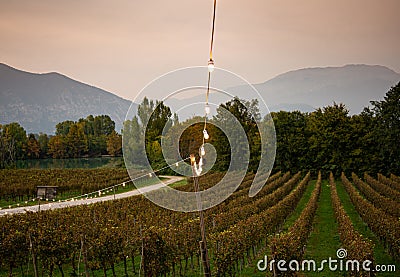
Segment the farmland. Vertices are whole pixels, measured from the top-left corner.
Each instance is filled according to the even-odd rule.
[[[337,176],[336,180],[333,175],[312,175],[308,172],[278,172],[270,176],[261,192],[251,199],[247,196],[254,174],[247,174],[237,191],[223,203],[205,211],[206,232],[213,276],[265,276],[266,272],[257,270],[257,262],[267,254],[271,259],[298,260],[314,258],[318,261],[331,256],[336,258],[336,250],[340,248],[347,249],[347,259],[371,260],[375,264],[392,264],[399,268],[400,249],[399,245],[400,223],[395,216],[396,210],[393,205],[399,201],[385,196],[382,192],[390,189],[396,192],[397,176],[374,176],[366,175],[361,178],[357,174]],[[148,276],[199,276],[202,269],[198,243],[200,236],[198,213],[175,212],[158,207],[141,195],[130,198],[64,209],[0,217],[1,270],[0,276],[35,276],[35,270],[39,276],[73,276],[77,275],[92,276],[137,276],[141,274]],[[224,176],[221,172],[201,176],[199,180],[202,190],[211,187]],[[187,185],[181,185],[177,189],[187,191],[193,190],[193,184],[189,178]],[[372,191],[381,196],[372,201],[368,198]],[[324,276],[338,276],[338,272],[332,274],[325,268]],[[378,276],[396,276],[392,271]],[[273,274],[267,269],[267,274]],[[376,190],[379,186],[381,193]]]

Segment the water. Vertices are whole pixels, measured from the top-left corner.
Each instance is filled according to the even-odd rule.
[[[96,158],[85,158],[63,159],[48,159],[26,160],[21,160],[17,161],[16,166],[19,169],[28,169],[33,168],[40,169],[63,168],[84,168],[91,169],[89,168],[112,167],[119,167],[124,166],[124,162],[122,157],[98,157]]]

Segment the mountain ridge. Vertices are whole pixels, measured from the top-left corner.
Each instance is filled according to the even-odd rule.
[[[371,100],[381,100],[389,89],[400,81],[400,74],[387,67],[379,65],[351,64],[339,67],[318,67],[299,69],[286,72],[262,83],[254,84],[254,86],[268,102],[271,107],[281,105],[284,103],[292,105],[305,104],[317,108],[333,104],[333,102],[345,104],[352,114],[361,112],[364,107],[369,105]],[[237,91],[241,89],[240,87],[231,88],[232,91]]]
[[[118,131],[122,128],[122,124],[131,102],[107,91],[75,80],[65,75],[56,72],[42,73],[33,73],[17,69],[3,63],[0,66],[0,123],[19,122],[27,131],[36,133],[41,132],[52,134],[55,130],[55,125],[59,122],[67,120],[77,120],[91,115],[107,114],[114,120]]]
[[[54,133],[56,124],[61,121],[82,119],[90,114],[94,115],[107,114],[116,122],[116,130],[120,131],[131,102],[106,90],[78,81],[57,72],[39,73],[33,73],[14,68],[4,63],[0,63],[0,123],[18,122],[29,132],[39,133],[37,132]],[[361,112],[363,108],[369,105],[371,100],[381,100],[389,89],[400,81],[400,74],[391,69],[381,65],[348,64],[340,67],[312,67],[293,70],[280,74],[273,78],[261,83],[254,84],[269,107],[270,111],[276,111],[280,110],[310,112],[317,108],[343,102],[352,114]],[[195,96],[183,99],[170,98],[166,103],[174,111],[191,103],[204,101],[202,95]],[[230,100],[224,95],[218,95],[211,92],[210,97],[216,105]],[[246,95],[246,88],[239,86],[225,89],[231,94]],[[180,114],[180,120],[184,120],[194,115],[190,109],[187,113]],[[135,109],[138,105],[133,103]]]

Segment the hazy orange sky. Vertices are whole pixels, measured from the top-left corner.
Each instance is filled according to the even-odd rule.
[[[0,62],[23,70],[42,73],[56,71],[78,80],[104,89],[131,100],[147,83],[160,75],[177,68],[207,64],[208,57],[213,0],[118,0],[114,1],[84,0],[56,1],[52,0],[0,0]],[[384,65],[400,73],[400,0],[306,0],[302,1],[288,0],[218,0],[217,12],[214,57],[217,66],[235,72],[253,83],[263,82],[284,72],[305,67],[341,66],[349,63],[375,64]]]

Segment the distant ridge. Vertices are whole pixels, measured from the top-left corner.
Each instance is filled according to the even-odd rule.
[[[74,80],[58,73],[51,73],[39,74],[22,71],[0,63],[0,124],[12,122],[18,122],[29,132],[39,133],[37,132],[54,133],[56,123],[66,120],[77,120],[90,114],[96,115],[107,114],[116,122],[116,130],[120,131],[131,102],[104,90]],[[360,113],[364,107],[368,106],[371,100],[381,100],[389,89],[400,81],[400,74],[386,67],[378,65],[353,65],[338,67],[321,67],[300,69],[281,74],[265,82],[254,85],[260,93],[271,111],[285,110],[289,111],[298,110],[304,112],[309,112],[321,107],[334,104],[333,102],[345,104],[352,114]],[[183,100],[170,98],[167,103],[175,111],[187,104],[204,101],[204,95],[197,95]],[[242,95],[246,95],[246,87],[224,88],[234,95],[238,92]],[[226,96],[212,95],[213,103],[222,103],[230,100]],[[188,112],[180,114],[180,120],[184,120],[194,115],[189,108]]]
[[[400,74],[386,67],[378,65],[351,64],[340,67],[321,67],[301,69],[288,72],[280,75],[263,83],[254,85],[263,97],[268,100],[269,106],[303,106],[305,105],[317,108],[333,104],[333,102],[345,104],[352,114],[360,113],[364,107],[368,106],[371,100],[381,100],[389,89],[400,81]]]
[[[104,90],[79,82],[61,74],[55,72],[40,74],[27,72],[16,69],[8,65],[0,63],[0,123],[3,124],[13,122],[18,122],[29,132],[37,133],[42,132],[50,134],[54,133],[55,129],[55,125],[59,122],[67,120],[77,120],[85,117],[90,114],[94,115],[105,114],[109,115],[116,123],[116,129],[119,133],[122,127],[122,123],[129,108],[131,102]]]
[[[370,105],[370,101],[375,100],[382,100],[388,90],[400,81],[400,74],[386,67],[378,65],[351,64],[340,67],[320,67],[300,69],[287,72],[279,75],[265,82],[254,85],[264,100],[271,112],[284,111],[292,111],[311,112],[318,108],[330,105],[334,103],[344,103],[351,114],[358,114],[366,107]],[[197,95],[190,98],[181,99],[169,98],[169,103],[175,110],[191,103],[204,101],[204,95]],[[246,96],[254,94],[249,86],[235,86],[237,87],[221,88],[234,95]],[[210,98],[214,104],[224,103],[229,100],[226,95],[211,93]],[[187,112],[181,112],[180,119],[184,119],[192,116],[189,109]]]

